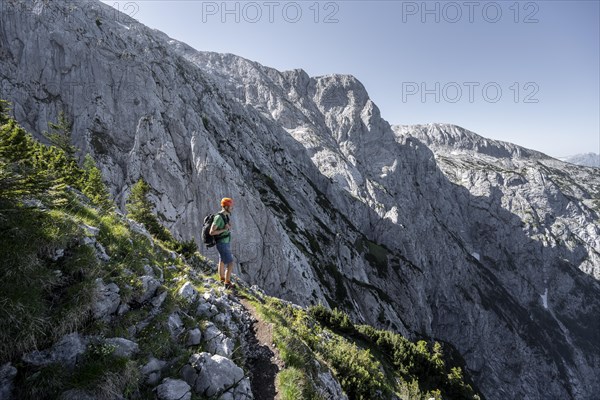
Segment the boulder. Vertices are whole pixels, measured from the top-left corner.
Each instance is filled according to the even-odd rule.
[[[142,224],[130,219],[127,219],[128,224],[131,230],[136,233],[142,235],[148,239],[153,246],[154,242],[154,241],[152,237]]]
[[[134,300],[139,303],[143,303],[153,297],[156,291],[161,285],[157,279],[152,276],[145,275],[140,278],[142,283],[142,287],[141,292],[134,296]]]
[[[249,378],[246,377],[239,382],[234,388],[222,394],[219,398],[219,400],[250,400],[255,399],[251,390],[251,384]],[[330,399],[334,399],[336,397],[329,397]]]
[[[348,398],[343,392],[340,383],[335,379],[330,371],[326,370],[318,373],[318,379],[320,383],[318,391],[319,391],[319,395],[323,398],[329,398],[334,399],[347,400]],[[318,364],[316,368],[319,368]]]
[[[154,297],[151,302],[154,307],[157,308],[161,307],[165,300],[168,294],[168,292],[167,291],[163,291],[162,293]]]
[[[148,265],[144,265],[143,267],[145,275],[155,277],[154,271],[152,267],[153,266]]]
[[[117,311],[117,315],[121,316],[122,315],[126,313],[130,310],[130,306],[127,304],[122,304],[118,307]]]
[[[151,358],[146,365],[144,365],[141,369],[142,374],[145,376],[145,383],[151,386],[155,386],[160,380],[162,367],[163,369],[167,362],[159,360],[155,358]]]
[[[167,326],[169,330],[170,334],[172,338],[176,338],[180,336],[184,331],[184,326],[183,322],[177,313],[176,312],[169,315],[167,322]]]
[[[195,354],[190,357],[189,364],[194,368],[197,376],[194,381],[194,385],[193,389],[196,394],[208,397],[217,397],[228,391],[235,391],[235,387],[244,379],[244,371],[228,358],[218,355],[212,355],[203,351],[203,353]],[[186,373],[189,379],[194,377],[191,370],[187,368]],[[249,391],[249,388],[242,387],[241,391]]]
[[[111,283],[106,286],[101,278],[96,278],[96,285],[94,291],[94,300],[92,304],[92,314],[94,318],[103,320],[108,318],[117,311],[120,303],[119,287],[115,283]]]
[[[226,357],[231,357],[234,347],[234,342],[220,331],[214,324],[208,323],[204,333],[204,338],[203,340],[206,345],[206,349],[208,352]]]
[[[218,314],[218,309],[213,305],[207,302],[201,302],[198,306],[196,310],[196,314],[197,316],[202,318],[209,319]]]
[[[85,353],[89,340],[76,332],[65,336],[62,338],[49,349],[41,351],[37,350],[23,355],[22,360],[28,364],[38,367],[46,366],[55,363],[59,363],[70,368],[74,366],[79,355]]]
[[[186,342],[186,346],[195,346],[200,344],[201,342],[202,337],[202,333],[200,329],[196,328],[191,330],[188,333]]]
[[[199,297],[199,293],[198,292],[195,288],[192,283],[188,281],[189,282],[185,282],[183,286],[179,289],[178,294],[185,300],[190,303],[194,301]]]
[[[159,400],[191,400],[191,388],[185,381],[168,378],[166,378],[156,389],[157,396]]]
[[[0,399],[8,399],[12,398],[13,382],[17,374],[17,369],[10,364],[12,363],[7,363],[0,366]]]
[[[123,338],[109,338],[104,341],[104,343],[115,347],[115,348],[112,354],[117,357],[123,357],[130,358],[139,351],[139,345],[133,341]]]

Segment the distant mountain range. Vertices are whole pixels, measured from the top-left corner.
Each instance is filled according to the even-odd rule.
[[[584,166],[600,168],[600,155],[595,153],[589,153],[579,154],[571,156],[564,157],[558,158],[561,160],[573,164]]]

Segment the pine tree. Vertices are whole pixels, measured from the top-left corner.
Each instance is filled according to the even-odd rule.
[[[14,119],[8,118],[2,126],[0,126],[0,157],[8,162],[13,162],[21,164],[26,164],[30,159],[31,154],[34,147],[32,138],[24,129],[20,127]]]
[[[49,122],[50,132],[43,132],[44,136],[50,140],[52,146],[40,146],[35,158],[37,162],[38,167],[45,168],[56,177],[61,184],[68,185],[83,191],[83,187],[84,171],[78,165],[75,156],[77,148],[71,144],[72,130],[71,132],[72,124],[67,117],[63,110],[58,115],[58,123]]]
[[[9,118],[10,104],[8,101],[0,99],[0,127],[6,123],[10,117]]]
[[[141,177],[132,187],[126,203],[126,209],[130,218],[145,225],[153,218],[152,210],[152,206],[147,197],[150,190],[150,187]]]
[[[0,197],[6,201],[13,202],[28,197],[35,196],[39,198],[46,198],[49,190],[55,186],[47,169],[36,167],[35,156],[42,145],[35,141],[32,136],[28,133],[13,119],[7,115],[7,102],[0,100]]]
[[[106,212],[114,210],[114,204],[110,197],[110,194],[105,184],[102,179],[102,175],[100,170],[97,166],[95,161],[90,154],[86,154],[84,161],[84,176],[82,182],[82,191],[92,202],[94,204]]]
[[[72,138],[72,122],[67,117],[64,111],[60,111],[58,118],[58,123],[48,122],[50,132],[43,132],[44,136],[55,146],[64,151],[68,158],[72,158],[74,159],[77,148],[71,144]]]
[[[148,197],[151,187],[141,178],[132,187],[131,192],[126,203],[126,209],[130,218],[143,224],[150,233],[160,240],[174,244],[175,241],[170,232],[164,227],[160,223],[152,211],[152,205],[149,200]]]

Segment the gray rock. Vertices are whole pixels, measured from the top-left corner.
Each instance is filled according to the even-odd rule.
[[[161,307],[168,295],[168,291],[165,290],[165,291],[158,295],[153,298],[151,302],[154,307],[157,308]]]
[[[155,277],[146,275],[140,278],[142,285],[141,292],[135,295],[133,299],[139,303],[143,303],[153,297],[156,291],[161,285]]]
[[[75,332],[65,336],[62,338],[49,349],[42,351],[33,351],[22,356],[23,361],[33,366],[40,367],[55,363],[59,363],[70,368],[74,366],[78,356],[85,353],[89,340]]]
[[[196,346],[200,344],[202,339],[202,333],[200,329],[196,328],[189,331],[188,332],[186,343],[186,346]]]
[[[139,352],[139,345],[133,341],[123,338],[107,338],[104,342],[109,345],[114,346],[115,348],[112,354],[118,357],[123,357],[130,358],[134,355]]]
[[[212,323],[208,323],[204,332],[203,336],[203,340],[206,346],[206,350],[210,353],[220,355],[224,357],[230,358],[233,352],[234,348],[234,342],[224,334]]]
[[[214,323],[216,324],[226,331],[231,337],[236,336],[239,330],[236,322],[235,322],[231,312],[222,312],[218,314],[213,318]]]
[[[145,381],[149,386],[153,386],[157,385],[160,380],[162,368],[166,365],[166,362],[159,360],[155,358],[151,358],[148,363],[144,365],[141,369],[142,374],[145,376]]]
[[[96,241],[94,244],[96,250],[96,254],[98,258],[102,261],[106,262],[110,261],[110,257],[108,256],[104,247],[101,243]]]
[[[116,312],[119,306],[120,302],[119,288],[115,283],[111,283],[106,286],[101,278],[97,278],[95,283],[96,283],[94,290],[94,300],[92,304],[92,314],[95,319],[106,319]]]
[[[98,235],[100,231],[100,229],[96,227],[90,226],[86,224],[82,224],[82,226],[84,229],[87,235],[92,236],[94,237]]]
[[[184,380],[192,387],[194,387],[198,378],[198,371],[193,367],[189,364],[187,364],[182,367],[181,371],[181,375]]]
[[[54,261],[56,261],[64,256],[64,249],[56,249],[53,256],[50,258]]]
[[[209,319],[218,314],[218,309],[213,305],[207,302],[204,302],[199,304],[196,310],[196,315],[200,317],[205,319]]]
[[[83,244],[88,245],[94,248],[97,256],[99,260],[106,262],[110,261],[110,257],[107,254],[104,247],[101,243],[97,241],[96,237],[99,233],[101,229],[84,224],[82,226],[86,234],[83,238]]]
[[[142,235],[148,239],[150,243],[154,244],[154,241],[151,235],[145,228],[143,225],[133,220],[129,219],[127,219],[127,224],[128,222],[129,227],[132,231],[141,235]]]
[[[151,372],[146,376],[146,380],[143,382],[146,382],[146,385],[152,386],[156,386],[162,377],[162,373],[159,371],[155,371],[157,372]]]
[[[203,292],[202,298],[207,302],[212,303],[216,300],[216,296],[214,291],[215,290],[211,288],[210,290],[204,293]]]
[[[184,326],[183,322],[177,312],[174,313],[170,314],[167,321],[167,326],[169,330],[170,334],[172,338],[178,338],[184,331]]]
[[[146,375],[147,374],[158,371],[162,370],[166,364],[166,362],[160,360],[153,357],[151,357],[149,361],[142,367],[141,372]]]
[[[191,400],[191,388],[185,381],[167,378],[156,388],[156,392],[159,400]]]
[[[154,271],[152,267],[153,266],[148,265],[144,265],[143,268],[145,272],[145,275],[153,277],[155,277]]]
[[[331,371],[327,370],[318,373],[319,384],[317,385],[319,394],[322,398],[331,399],[348,400],[347,395],[343,391],[339,382],[332,375]]]
[[[194,301],[198,298],[199,294],[191,282],[185,282],[183,286],[179,289],[178,293],[180,297],[181,297],[185,300],[190,303]]]
[[[239,382],[234,388],[233,390],[229,389],[228,393],[231,393],[231,400],[250,400],[255,399],[251,390],[251,384],[249,378],[246,377]],[[343,399],[343,396],[338,399]],[[335,397],[331,397],[332,400]],[[322,398],[327,398],[326,396]]]
[[[122,304],[124,303],[120,304],[117,310],[117,315],[121,316],[128,312],[130,310],[130,306],[127,304]]]
[[[220,395],[237,385],[244,379],[244,371],[229,359],[219,355],[211,355],[207,353],[194,354],[190,359],[190,364],[195,368],[198,373],[198,377],[193,388],[197,394],[210,397]]]
[[[4,400],[8,400],[12,398],[13,384],[14,379],[17,374],[17,369],[10,364],[12,363],[4,363],[0,368],[0,399]]]

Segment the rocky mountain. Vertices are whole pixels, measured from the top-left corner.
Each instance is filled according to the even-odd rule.
[[[571,165],[510,144],[485,139],[460,127],[436,124],[425,126],[389,126],[359,80],[345,74],[311,77],[301,70],[281,72],[237,56],[197,51],[96,1],[79,4],[73,2],[8,0],[0,18],[0,95],[12,102],[16,119],[38,137],[63,109],[73,120],[74,144],[95,156],[120,207],[133,183],[141,176],[153,187],[152,199],[162,220],[180,239],[199,238],[203,216],[217,208],[220,197],[231,196],[237,201],[233,235],[239,277],[272,295],[304,305],[321,303],[345,309],[355,321],[392,329],[411,338],[432,338],[452,345],[464,360],[475,383],[487,399],[526,398],[593,399],[599,390],[600,356],[600,171]]]
[[[572,156],[561,158],[562,161],[573,164],[590,167],[600,167],[600,155],[593,153],[587,153],[583,154],[579,154]]]

